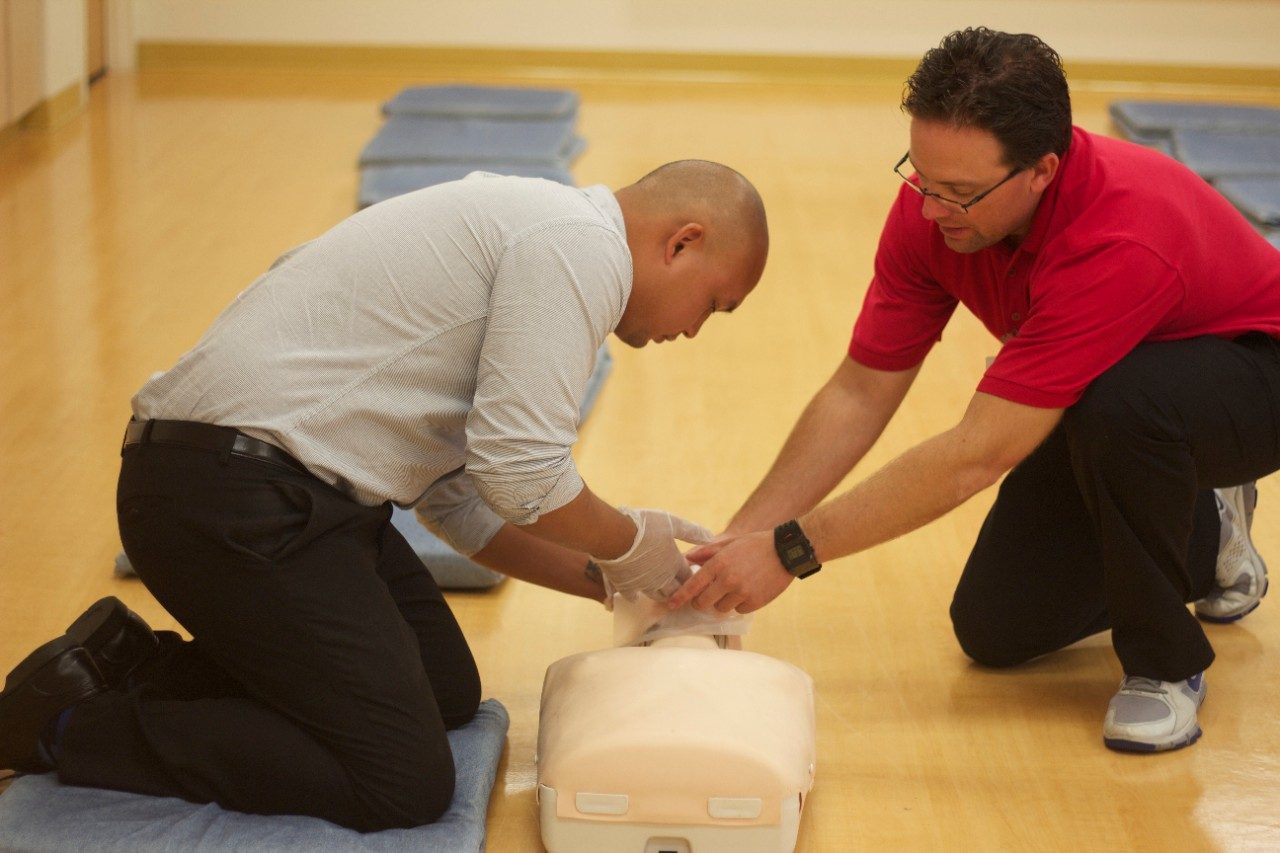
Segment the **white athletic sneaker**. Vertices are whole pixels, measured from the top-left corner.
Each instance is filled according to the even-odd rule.
[[[1123,751],[1150,752],[1177,749],[1194,743],[1202,734],[1197,719],[1197,710],[1204,700],[1206,689],[1203,672],[1181,682],[1167,682],[1135,676],[1125,676],[1115,697],[1111,699],[1104,722],[1104,744],[1111,749]]]
[[[1195,612],[1202,620],[1215,623],[1234,622],[1254,610],[1268,590],[1267,567],[1251,542],[1250,533],[1253,514],[1257,501],[1256,483],[1250,483],[1236,487],[1215,490],[1221,524],[1220,546],[1216,569],[1216,588],[1204,598],[1195,602]]]

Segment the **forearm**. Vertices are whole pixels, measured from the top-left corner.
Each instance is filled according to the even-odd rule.
[[[517,528],[535,538],[570,550],[582,552],[600,559],[614,559],[626,553],[632,546],[637,531],[634,523],[611,505],[597,497],[584,485],[580,493],[569,503],[540,517],[534,523]]]
[[[863,550],[914,530],[945,514],[994,482],[1001,472],[963,454],[952,431],[932,438],[909,450],[845,493],[801,516],[799,522],[814,547],[817,558],[823,562]]]
[[[820,396],[812,400],[793,429],[767,474],[727,525],[726,532],[741,533],[772,527],[811,508],[829,493],[866,453],[877,437],[868,430],[859,430],[844,412]]]
[[[731,534],[770,528],[811,509],[831,492],[873,446],[900,403],[917,371],[913,369],[899,374],[874,372],[846,360],[806,407],[767,474],[725,529]]]
[[[920,527],[950,511],[996,481],[1040,445],[1060,421],[1063,411],[1016,404],[980,393],[975,396],[959,425],[914,447],[841,496],[803,515],[799,520],[821,562],[867,549]]]
[[[473,555],[472,559],[482,565],[512,577],[562,592],[599,601],[604,600],[604,590],[598,569],[590,565],[588,554],[544,540],[510,524],[505,524],[483,549]]]
[[[944,434],[912,449],[848,492],[798,518],[819,562],[826,562],[893,537],[922,524],[962,502],[982,480],[968,465],[955,465],[955,437]],[[703,562],[703,568],[673,594],[668,605],[679,608],[688,603],[705,612],[753,612],[777,597],[794,580],[780,562],[772,536],[766,531],[756,531],[734,538]]]

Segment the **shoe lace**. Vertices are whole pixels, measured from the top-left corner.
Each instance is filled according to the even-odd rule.
[[[1121,691],[1161,694],[1166,693],[1164,683],[1158,680],[1139,676],[1126,676],[1121,686]]]

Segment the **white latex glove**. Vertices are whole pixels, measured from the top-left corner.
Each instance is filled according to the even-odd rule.
[[[601,579],[605,594],[603,603],[607,611],[612,613],[614,610],[614,597],[617,591],[602,570],[601,573]]]
[[[679,539],[694,544],[702,544],[711,540],[714,534],[704,527],[661,510],[619,507],[619,511],[628,516],[636,525],[637,531],[631,547],[624,555],[613,560],[595,559],[606,579],[606,591],[614,590],[629,597],[640,592],[654,600],[665,600],[692,574],[675,540]]]

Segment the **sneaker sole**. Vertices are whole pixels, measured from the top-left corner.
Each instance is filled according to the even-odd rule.
[[[1251,538],[1246,533],[1246,542],[1252,560],[1255,564],[1261,576],[1263,585],[1261,593],[1256,600],[1244,610],[1238,613],[1222,616],[1205,613],[1196,608],[1195,613],[1200,620],[1213,624],[1229,624],[1239,620],[1254,611],[1268,591],[1269,585],[1266,563],[1251,542]],[[1244,506],[1243,500],[1232,502],[1231,509],[1238,516],[1250,517],[1250,510]]]
[[[1103,738],[1104,745],[1112,750],[1125,752],[1148,753],[1171,751],[1189,746],[1197,741],[1203,735],[1198,723],[1194,730],[1178,738],[1166,743],[1154,743],[1135,741],[1119,738]]]
[[[1263,563],[1263,589],[1257,600],[1244,610],[1238,613],[1226,616],[1219,616],[1203,613],[1197,608],[1195,612],[1197,617],[1202,621],[1214,624],[1231,624],[1241,619],[1256,610],[1269,590],[1269,580],[1266,575],[1265,565]]]

